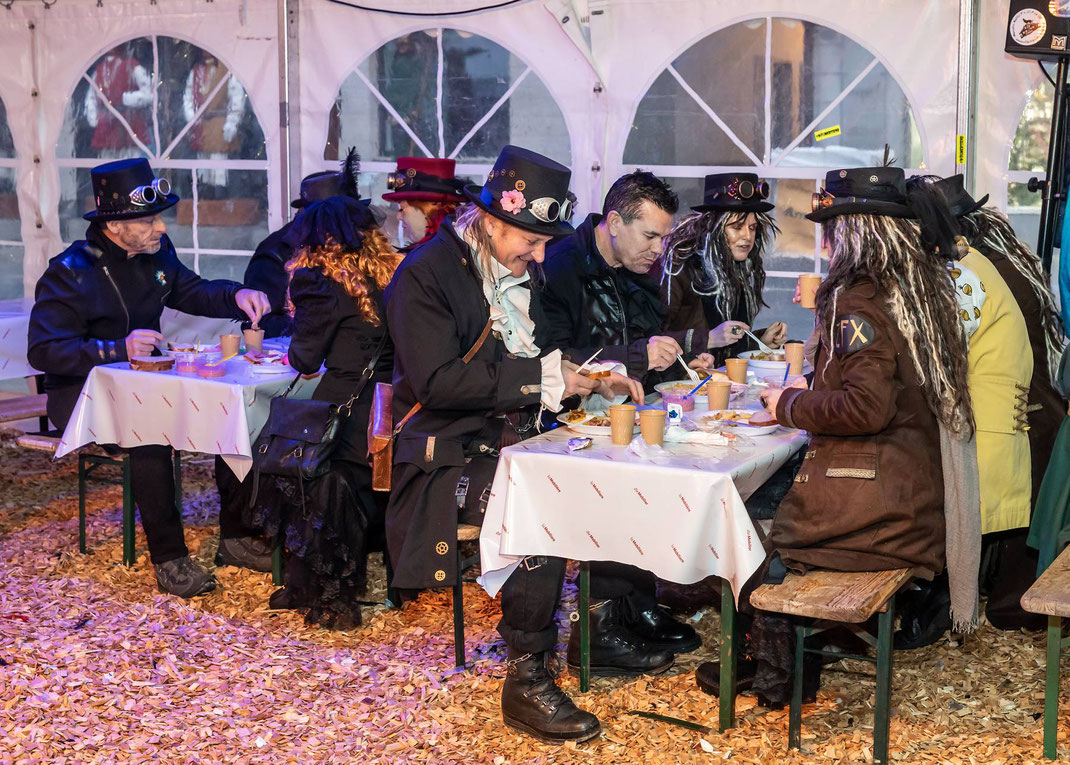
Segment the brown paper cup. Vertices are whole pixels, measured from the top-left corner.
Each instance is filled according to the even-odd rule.
[[[731,391],[731,383],[727,381],[710,381],[707,386],[708,406],[710,410],[723,410],[728,409]]]
[[[822,281],[822,276],[819,274],[801,274],[798,279],[800,298],[800,305],[805,308],[816,308],[816,303],[815,294]]]
[[[241,342],[241,336],[234,334],[225,334],[220,336],[220,347],[223,357],[236,355],[239,351]]]
[[[628,404],[620,404],[609,406],[609,416],[611,424],[611,435],[612,443],[616,445],[626,445],[631,442],[634,426],[636,406]]]
[[[243,333],[247,352],[261,352],[265,331],[262,329],[245,329]]]
[[[731,358],[726,360],[726,372],[728,376],[733,382],[742,383],[746,383],[746,375],[749,362],[747,359]]]
[[[789,374],[796,375],[801,374],[804,357],[804,344],[800,342],[790,342],[784,345],[785,360],[789,363]]]
[[[643,439],[649,445],[662,445],[663,443],[667,411],[659,409],[653,410],[644,410],[639,413],[640,426]]]

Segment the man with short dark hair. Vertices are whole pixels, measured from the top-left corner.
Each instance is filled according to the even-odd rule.
[[[548,327],[546,347],[558,347],[577,364],[601,349],[599,361],[621,361],[631,377],[647,379],[677,363],[677,354],[691,354],[691,332],[660,333],[666,313],[657,283],[646,274],[662,252],[662,240],[670,231],[679,200],[669,185],[649,172],[637,171],[617,179],[606,196],[602,215],[592,214],[570,235],[547,247],[541,302]],[[599,675],[631,674],[630,665],[654,647],[678,653],[696,650],[702,643],[692,628],[676,621],[656,603],[654,574],[621,563],[591,562],[591,595],[594,602],[591,636],[591,666]],[[567,658],[571,667],[578,663],[579,649],[578,630],[573,631]],[[700,340],[701,351],[706,349],[706,339]],[[681,368],[676,377],[686,376]]]

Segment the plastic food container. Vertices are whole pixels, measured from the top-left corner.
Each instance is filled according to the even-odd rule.
[[[204,354],[198,357],[196,364],[196,372],[198,376],[209,378],[219,378],[225,376],[226,372],[226,362],[221,361],[223,356],[217,352],[210,354]]]
[[[195,374],[197,371],[197,354],[194,352],[174,352],[175,363],[176,361],[175,372],[182,374]]]

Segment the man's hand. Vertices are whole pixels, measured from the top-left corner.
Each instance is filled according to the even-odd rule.
[[[743,331],[751,328],[745,323],[731,320],[723,322],[709,332],[707,348],[713,348],[724,347],[738,342],[743,336]]]
[[[586,396],[596,391],[603,380],[608,378],[592,379],[577,373],[578,365],[574,363],[562,360],[561,367],[565,388],[563,398],[573,395]]]
[[[761,337],[762,342],[772,348],[781,348],[787,339],[787,325],[783,322],[778,321],[770,325],[766,330]]]
[[[599,386],[596,392],[610,401],[621,395],[629,396],[636,405],[644,403],[645,395],[641,382],[616,372],[611,372],[609,376],[597,379]]]
[[[153,349],[165,343],[164,338],[161,333],[153,330],[143,329],[135,329],[126,337],[125,342],[128,359],[133,357],[151,355]]]
[[[688,365],[691,369],[700,370],[708,372],[713,371],[716,367],[715,359],[712,354],[706,353],[701,353],[692,360]]]
[[[665,336],[654,336],[648,339],[648,370],[663,371],[676,362],[677,355],[682,355],[683,351],[679,344],[675,339]]]
[[[785,389],[770,387],[763,391],[759,397],[761,402],[767,411],[775,417],[776,413],[777,404],[782,394]],[[791,388],[796,388],[807,389],[807,384],[805,379],[796,378],[793,382],[786,387]]]
[[[259,329],[258,323],[260,318],[271,311],[269,299],[263,292],[247,288],[243,288],[236,293],[235,300],[238,307],[249,317],[253,329]]]

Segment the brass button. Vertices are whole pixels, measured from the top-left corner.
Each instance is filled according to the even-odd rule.
[[[496,330],[492,333],[496,340],[500,341],[502,340],[502,336],[500,332]]]
[[[435,580],[441,582],[447,577],[444,570],[439,569],[435,572],[434,576]]]
[[[435,547],[436,551],[439,555],[444,555],[448,552],[449,548],[448,544],[444,541],[440,541]]]
[[[529,386],[524,384],[521,388],[521,393],[524,395],[529,395],[531,391]]]

